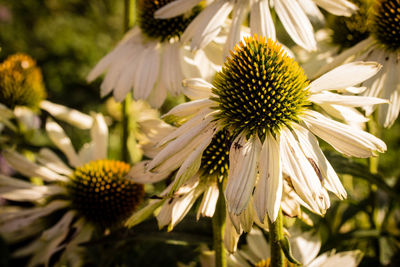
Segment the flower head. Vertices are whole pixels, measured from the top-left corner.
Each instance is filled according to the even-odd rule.
[[[333,58],[330,63],[325,65],[316,73],[316,77],[329,70],[343,63],[361,59],[379,62],[383,67],[378,75],[374,76],[362,83],[366,90],[362,93],[366,96],[378,97],[388,100],[388,103],[378,107],[378,122],[385,127],[391,127],[399,115],[400,109],[400,99],[399,95],[400,81],[398,78],[400,71],[400,40],[400,28],[398,23],[400,14],[400,2],[397,0],[378,0],[370,9],[370,14],[367,23],[370,34],[368,38],[359,42],[355,45]],[[375,111],[375,106],[367,105],[363,107],[367,115],[371,115]]]
[[[289,240],[293,255],[293,257],[301,262],[303,266],[311,267],[322,266],[346,266],[353,267],[358,266],[363,256],[360,250],[347,251],[336,253],[334,250],[326,252],[318,256],[321,245],[321,241],[317,234],[310,232],[299,233],[296,229],[290,229],[292,233]],[[247,245],[243,246],[240,250],[229,257],[228,266],[233,267],[251,267],[249,266],[266,267],[271,266],[270,264],[269,245],[264,236],[263,232],[256,228],[253,228],[251,232],[247,236]],[[287,261],[285,266],[298,266]]]
[[[24,54],[16,54],[8,57],[5,61],[0,64],[0,103],[9,107],[9,108],[13,108],[18,105],[33,108],[37,108],[41,100],[43,100],[46,96],[46,92],[44,86],[40,69],[36,66],[36,62],[30,57]]]
[[[214,0],[199,14],[187,28],[181,37],[184,42],[191,41],[191,45],[192,49],[201,49],[213,39],[225,25],[229,14],[232,14],[232,19],[228,26],[229,30],[228,40],[226,43],[226,51],[229,51],[239,40],[238,32],[247,15],[250,10],[250,22],[251,34],[257,34],[261,36],[265,36],[274,40],[276,39],[276,33],[273,16],[270,10],[272,8],[293,41],[308,50],[316,50],[316,45],[313,30],[309,17],[313,20],[323,22],[324,18],[323,14],[319,10],[318,6],[335,15],[342,16],[350,16],[353,12],[357,10],[357,6],[350,2],[345,0],[336,1],[332,0],[299,2],[290,0],[277,0],[273,1],[267,0],[240,0],[236,1],[226,0]],[[155,18],[170,18],[185,13],[201,1],[195,0],[190,1],[182,0],[176,0],[158,10],[155,14]]]
[[[159,39],[161,42],[172,39],[177,38],[179,39],[183,32],[190,23],[197,15],[201,10],[201,6],[196,6],[190,10],[186,14],[167,19],[160,19],[154,18],[154,14],[157,10],[166,5],[175,1],[173,0],[140,0],[138,3],[137,13],[138,11],[138,24],[141,30],[144,34],[150,38]]]
[[[204,78],[215,73],[209,70],[216,68],[215,64],[209,61],[204,53],[200,52],[195,54],[188,51],[180,41],[180,36],[187,26],[197,15],[201,9],[200,5],[193,7],[185,14],[174,18],[164,19],[154,19],[154,13],[158,8],[175,1],[167,0],[142,0],[138,2],[137,11],[138,24],[131,29],[114,49],[99,62],[88,75],[87,80],[91,82],[103,73],[107,72],[101,86],[101,96],[103,97],[112,92],[116,101],[122,101],[131,89],[135,100],[146,100],[154,107],[160,107],[169,93],[176,96],[181,92],[181,80],[189,74]]]
[[[330,204],[327,190],[334,192],[340,198],[346,197],[346,193],[338,177],[320,149],[315,134],[329,143],[338,151],[350,156],[367,157],[371,156],[377,151],[383,152],[386,148],[385,144],[374,136],[331,119],[313,110],[311,104],[323,107],[339,106],[356,107],[367,103],[371,105],[386,102],[375,98],[340,95],[332,91],[339,91],[355,85],[377,73],[380,67],[377,63],[359,62],[342,66],[311,82],[307,80],[303,72],[294,61],[286,56],[278,44],[256,36],[252,38],[245,38],[244,43],[238,46],[215,79],[212,85],[197,79],[184,81],[193,91],[200,90],[199,95],[204,95],[204,87],[209,89],[210,98],[198,99],[176,107],[165,115],[170,119],[180,117],[179,121],[182,125],[158,143],[161,150],[145,167],[148,171],[156,173],[180,167],[170,188],[169,196],[179,191],[201,167],[201,160],[212,143],[221,131],[232,140],[229,149],[229,165],[224,193],[229,213],[233,216],[241,216],[249,210],[250,205],[262,223],[267,213],[271,220],[275,220],[280,207],[283,191],[283,173],[300,198],[316,213],[323,214]]]
[[[144,194],[143,185],[124,179],[130,168],[127,163],[107,159],[108,128],[102,115],[94,113],[93,117],[64,107],[61,113],[61,106],[44,101],[44,108],[59,119],[66,120],[77,127],[91,130],[92,141],[84,145],[78,154],[61,126],[52,119],[48,119],[46,123],[46,131],[53,142],[65,155],[69,162],[65,162],[58,155],[47,148],[42,148],[36,157],[36,162],[32,162],[22,155],[14,151],[8,150],[4,151],[3,155],[9,164],[18,172],[28,178],[37,177],[42,179],[42,184],[38,185],[16,178],[0,175],[0,196],[7,200],[11,200],[0,214],[0,234],[10,242],[19,242],[28,238],[33,238],[32,242],[16,251],[13,256],[18,257],[31,256],[28,266],[47,265],[53,254],[61,250],[60,262],[73,266],[80,266],[82,259],[83,248],[78,244],[90,240],[93,232],[97,230],[101,231],[109,227],[121,224],[135,209],[142,199]],[[21,202],[32,202],[32,207],[17,206]]]

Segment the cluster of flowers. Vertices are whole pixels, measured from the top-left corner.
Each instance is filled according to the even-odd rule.
[[[54,253],[59,252],[58,261],[73,266],[82,266],[84,249],[80,243],[90,240],[94,232],[122,225],[133,227],[155,213],[160,228],[167,226],[170,231],[182,220],[200,197],[197,216],[213,217],[220,202],[226,210],[224,241],[228,252],[235,253],[240,234],[248,232],[248,245],[252,253],[233,254],[229,263],[233,266],[268,266],[268,246],[252,224],[268,230],[268,222],[274,222],[281,211],[287,216],[302,217],[300,206],[322,216],[330,206],[329,191],[341,199],[348,196],[338,176],[319,146],[318,137],[346,156],[366,158],[386,150],[386,143],[362,129],[364,124],[379,105],[378,120],[383,127],[392,126],[400,111],[400,0],[377,0],[369,9],[369,32],[347,48],[336,46],[329,38],[317,43],[312,24],[324,24],[324,16],[319,7],[334,15],[350,17],[356,11],[358,17],[366,18],[360,12],[365,9],[345,0],[215,0],[203,2],[198,0],[138,0],[137,23],[116,47],[95,66],[88,76],[89,83],[105,73],[100,92],[103,97],[112,93],[117,102],[133,96],[135,105],[143,107],[136,115],[145,159],[134,165],[107,158],[108,128],[104,115],[97,113],[87,114],[47,101],[40,71],[30,57],[20,54],[11,56],[0,65],[0,112],[2,156],[20,176],[0,175],[0,197],[8,202],[0,208],[0,234],[9,242],[32,241],[13,253],[14,257],[30,256],[29,266],[48,264]],[[33,161],[22,154],[7,136],[7,131],[17,134],[21,126],[36,130],[32,119],[39,110],[49,116],[45,124],[46,135],[63,155],[43,146],[34,156]],[[292,242],[312,248],[308,254],[301,253],[296,257],[309,266],[318,266],[331,255],[332,265],[348,261],[355,266],[359,261],[360,253],[324,254],[310,262],[319,253],[320,241],[294,235]],[[63,127],[65,123],[90,132],[91,140],[77,152]],[[154,108],[160,108],[169,94],[173,96],[183,94],[191,101],[175,106],[160,119]],[[159,195],[141,204],[145,194],[144,184],[157,183],[167,178],[171,181]],[[278,20],[295,44],[288,48],[277,40],[282,34],[274,30]],[[318,69],[306,67],[307,75],[297,62],[296,57],[306,66],[323,66]],[[325,50],[321,46],[329,41],[331,45]],[[33,182],[32,177],[39,177],[41,182]],[[32,205],[17,205],[28,202]]]

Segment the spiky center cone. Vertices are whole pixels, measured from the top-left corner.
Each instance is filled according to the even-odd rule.
[[[389,50],[398,51],[400,50],[400,0],[378,0],[376,4],[373,12],[372,23],[372,31],[376,39]]]
[[[106,160],[93,161],[75,169],[71,182],[67,184],[67,188],[70,194],[73,206],[83,217],[94,224],[103,227],[107,227],[119,223],[131,214],[142,200],[144,195],[144,190],[143,185],[135,183],[124,178],[130,169],[129,165],[120,161]]]
[[[139,26],[144,34],[149,37],[154,39],[158,39],[162,42],[168,40],[172,38],[179,38],[190,23],[201,11],[201,7],[197,6],[187,13],[179,16],[168,19],[155,19],[154,14],[157,10],[166,5],[174,1],[175,0],[139,0],[137,8],[137,21]]]
[[[8,57],[4,62],[0,64],[0,103],[14,109],[15,105],[26,106],[32,108],[37,108],[41,100],[42,100],[46,97],[46,93],[43,82],[42,75],[40,69],[36,66],[36,62],[30,57],[24,54],[16,54]]]
[[[205,176],[214,176],[218,178],[222,178],[228,176],[229,164],[229,152],[231,145],[232,141],[232,137],[230,135],[227,130],[222,130],[217,133],[213,138],[210,144],[203,153],[201,161],[201,168]]]
[[[345,49],[353,46],[365,39],[370,35],[369,28],[367,23],[368,19],[368,11],[371,6],[371,1],[367,0],[353,0],[351,1],[359,7],[356,13],[349,17],[341,16],[336,16],[332,15],[328,21],[329,27],[333,30],[332,41],[335,45],[338,45],[341,49]]]
[[[220,111],[217,116],[229,130],[233,132],[234,136],[242,132],[253,135],[257,134],[263,142],[266,132],[276,133],[280,127],[298,121],[298,117],[308,102],[308,82],[304,72],[292,58],[288,57],[280,45],[276,42],[256,36],[252,38],[245,38],[245,42],[237,46],[225,63],[221,71],[217,73],[213,83],[213,93],[218,96],[210,98],[219,104]]]

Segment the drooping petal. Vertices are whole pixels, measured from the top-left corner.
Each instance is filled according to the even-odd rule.
[[[304,118],[304,122],[309,130],[333,146],[337,150],[342,153],[349,156],[354,156],[363,158],[373,156],[374,151],[382,152],[386,150],[386,145],[383,141],[364,131],[330,119],[317,112],[309,110]]]
[[[229,157],[230,170],[229,171],[227,185],[225,191],[225,197],[227,202],[228,210],[238,216],[246,207],[251,196],[257,175],[257,164],[261,148],[261,143],[257,136],[251,136],[248,141],[243,133],[235,139],[231,147]]]
[[[58,124],[53,120],[50,118],[48,118],[46,124],[46,131],[52,141],[66,156],[70,165],[74,167],[82,165],[83,163],[78,156],[71,142],[70,138],[66,135],[64,131],[59,124]]]
[[[346,198],[347,194],[338,176],[333,168],[329,162],[324,155],[319,146],[318,140],[314,135],[304,128],[299,125],[295,125],[294,128],[299,141],[300,145],[305,153],[309,158],[310,162],[312,160],[314,167],[320,173],[322,180],[322,184],[330,191],[334,193],[341,199]]]
[[[62,181],[66,181],[68,178],[64,176],[60,175],[45,167],[36,164],[30,161],[26,158],[18,153],[14,151],[9,150],[5,150],[2,154],[8,163],[16,170],[22,174],[28,177],[36,177],[34,176],[40,177],[44,180],[49,182]]]
[[[313,211],[319,214],[324,214],[330,204],[329,197],[325,189],[322,187],[320,179],[316,171],[309,161],[291,132],[287,129],[283,129],[281,132],[281,146],[282,164],[286,173],[289,175],[296,193],[310,206]]]
[[[261,150],[259,162],[258,166],[259,170],[259,178],[254,197],[256,211],[260,221],[264,224],[265,215],[268,213],[270,220],[274,222],[278,214],[280,207],[283,187],[282,180],[282,171],[280,157],[280,151],[279,136],[277,141],[271,134],[267,134]]]

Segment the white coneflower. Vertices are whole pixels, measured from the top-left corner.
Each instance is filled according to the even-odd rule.
[[[261,222],[264,222],[266,213],[274,221],[281,205],[283,173],[287,174],[294,189],[303,201],[316,213],[323,214],[329,206],[328,190],[334,192],[340,199],[346,197],[346,193],[337,175],[321,151],[315,135],[323,139],[340,152],[348,156],[365,157],[373,156],[375,151],[384,152],[387,146],[379,139],[368,133],[333,120],[311,109],[310,103],[352,106],[381,103],[382,100],[370,97],[344,96],[331,92],[356,85],[375,74],[380,68],[379,64],[359,62],[342,66],[309,83],[302,70],[293,59],[285,55],[279,44],[255,36],[255,38],[245,38],[245,42],[236,47],[231,57],[226,62],[221,72],[217,73],[212,85],[196,80],[191,83],[201,91],[212,90],[212,97],[200,99],[177,106],[168,113],[167,117],[181,117],[182,126],[158,143],[165,146],[145,168],[155,173],[181,166],[174,180],[171,195],[198,170],[205,150],[220,131],[225,130],[231,135],[232,141],[229,153],[229,170],[225,192],[225,196],[229,212],[239,217],[249,204],[250,199],[254,197],[254,208]]]
[[[90,129],[92,141],[84,145],[78,154],[73,147],[71,141],[60,126],[53,119],[48,119],[46,126],[47,133],[53,142],[64,154],[69,162],[65,162],[49,149],[42,148],[36,158],[37,163],[31,161],[15,151],[7,150],[3,152],[3,156],[14,169],[26,177],[40,177],[43,181],[43,185],[36,185],[21,179],[0,175],[0,197],[13,201],[3,206],[0,215],[0,233],[8,242],[15,243],[29,238],[33,240],[13,253],[13,257],[20,257],[31,256],[27,266],[48,265],[51,257],[57,252],[61,251],[59,261],[69,266],[81,266],[83,261],[84,248],[78,245],[89,240],[96,229],[100,230],[119,224],[131,214],[141,200],[144,193],[143,186],[135,183],[124,178],[128,172],[130,167],[127,163],[107,159],[108,128],[102,115],[94,113],[93,118],[73,110],[61,110],[60,106],[54,105],[47,105],[47,109],[61,119],[66,119],[81,128]],[[15,205],[19,202],[32,202],[32,207],[24,207]],[[70,117],[65,115],[69,113]]]
[[[379,106],[378,111],[378,122],[385,127],[391,127],[400,113],[400,81],[399,77],[400,71],[400,0],[378,0],[372,8],[371,15],[368,22],[370,33],[370,37],[360,42],[356,45],[346,50],[339,55],[329,64],[323,67],[319,74],[344,62],[348,62],[354,60],[368,60],[375,61],[383,65],[383,67],[379,74],[361,84],[367,88],[363,95],[378,97],[389,100],[389,104]],[[368,116],[376,109],[372,106],[364,107]]]
[[[362,258],[362,254],[361,251],[357,250],[341,252],[336,253],[335,250],[329,251],[317,256],[321,247],[321,241],[317,235],[310,232],[305,232],[301,233],[297,232],[292,234],[289,239],[293,255],[293,257],[302,263],[302,266],[310,267],[327,266],[341,266],[352,267],[358,266]],[[271,266],[270,262],[269,245],[265,238],[263,233],[259,229],[253,228],[251,232],[247,235],[247,245],[243,247],[234,254],[229,257],[228,266],[233,267],[249,267],[253,266],[258,267],[267,267]],[[287,262],[285,266],[298,266],[298,265]]]
[[[117,102],[123,100],[129,91],[133,89],[133,98],[147,100],[154,107],[159,107],[163,104],[168,92],[174,95],[180,94],[181,82],[187,73],[204,77],[210,68],[201,64],[197,64],[196,60],[204,60],[201,54],[190,57],[185,56],[185,50],[179,40],[186,27],[197,15],[202,10],[200,6],[192,7],[183,15],[168,19],[155,19],[153,15],[156,10],[174,0],[157,1],[153,0],[139,0],[137,7],[137,26],[128,32],[120,43],[94,67],[88,76],[88,82],[92,81],[103,73],[107,72],[101,86],[101,96],[105,96],[112,91]],[[197,75],[193,71],[198,71]]]
[[[191,45],[192,49],[202,48],[217,35],[228,16],[232,12],[232,22],[227,44],[228,52],[239,40],[239,28],[250,11],[250,26],[252,33],[269,38],[275,39],[276,33],[273,19],[271,15],[270,8],[274,9],[285,29],[293,40],[301,46],[309,50],[316,50],[316,44],[311,23],[308,17],[321,21],[325,20],[322,14],[319,10],[318,6],[323,8],[334,15],[343,16],[350,16],[357,8],[354,4],[345,0],[324,0],[310,1],[276,0],[272,1],[266,0],[240,0],[236,1],[228,0],[213,0],[187,28],[181,37],[184,42],[191,40]],[[185,13],[201,1],[199,0],[177,0],[167,5],[159,10],[155,13],[156,18],[170,18]]]

